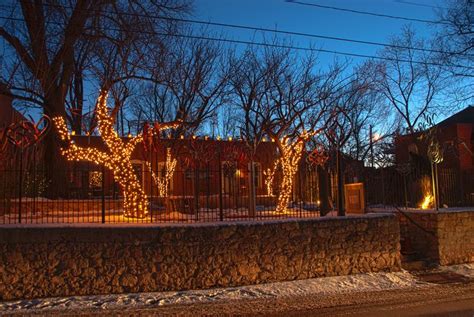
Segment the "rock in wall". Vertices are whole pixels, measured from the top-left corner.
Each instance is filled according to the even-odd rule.
[[[66,226],[5,226],[0,229],[0,300],[56,296],[179,290],[234,286],[279,281],[380,271],[396,271],[400,269],[399,225],[396,217],[389,215],[367,215],[358,217],[330,218],[291,220],[255,223],[227,223],[194,225],[152,226],[96,225]]]

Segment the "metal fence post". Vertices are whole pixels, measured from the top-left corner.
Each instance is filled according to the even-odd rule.
[[[223,205],[222,186],[222,170],[221,157],[220,148],[219,146],[218,159],[218,176],[219,196],[219,211],[220,221],[223,221]]]
[[[102,218],[102,223],[105,223],[105,169],[103,165],[102,168],[102,191],[101,200],[101,204],[102,214],[101,212]]]
[[[19,223],[21,223],[22,215],[22,189],[23,183],[22,185],[23,179],[22,175],[23,163],[23,152],[24,151],[20,150],[19,169],[19,197],[18,202],[19,200],[18,219]]]

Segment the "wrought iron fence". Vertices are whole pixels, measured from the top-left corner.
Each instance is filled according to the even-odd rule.
[[[364,183],[366,194],[366,201],[369,206],[393,206],[415,208],[419,207],[424,198],[428,193],[432,193],[432,179],[429,170],[418,168],[412,168],[407,170],[396,166],[380,169],[374,169],[366,168],[360,178]],[[461,172],[452,168],[439,168],[438,173],[438,190],[440,207],[453,207],[474,206],[474,171]]]
[[[139,162],[134,165],[136,174],[147,196],[149,213],[145,218],[128,218],[124,216],[122,191],[108,170],[90,163],[74,163],[69,165],[62,188],[52,188],[46,178],[43,165],[39,164],[34,156],[24,157],[20,155],[10,160],[8,167],[0,170],[0,224],[37,223],[188,223],[245,220],[259,220],[289,218],[320,217],[319,205],[320,201],[319,180],[316,168],[302,163],[294,180],[292,195],[285,213],[276,213],[276,207],[281,179],[281,173],[276,172],[272,184],[275,191],[269,195],[264,172],[260,169],[254,173],[255,203],[250,198],[250,169],[241,167],[223,168],[220,163],[199,168],[177,169],[168,184],[168,192],[164,194],[160,189],[145,162]],[[381,206],[417,207],[431,186],[429,170],[415,167],[393,166],[381,169],[363,167],[346,173],[345,182],[360,181],[364,183],[366,206],[370,208]],[[465,206],[474,204],[474,172],[461,173],[454,169],[438,168],[440,206]],[[331,209],[336,210],[337,193],[336,178],[330,170],[327,187]],[[155,162],[154,168],[157,169],[159,164]]]
[[[136,174],[147,195],[149,214],[141,219],[125,217],[123,213],[123,194],[109,171],[92,164],[71,164],[63,188],[57,189],[57,196],[54,188],[50,188],[43,169],[39,167],[7,169],[0,170],[0,224],[35,223],[141,223],[182,222],[187,223],[244,220],[256,220],[290,218],[315,217],[319,216],[318,201],[318,191],[315,172],[306,170],[299,173],[295,179],[293,193],[285,213],[275,213],[278,194],[278,186],[276,185],[274,194],[269,196],[261,170],[255,177],[255,204],[251,204],[249,197],[250,171],[246,169],[237,169],[231,172],[221,169],[209,168],[176,170],[170,182],[167,196],[161,193],[150,171],[146,169],[145,164],[136,164]]]

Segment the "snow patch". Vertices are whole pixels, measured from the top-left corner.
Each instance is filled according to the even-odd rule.
[[[464,264],[448,266],[443,266],[439,268],[443,270],[444,270],[458,274],[474,279],[474,263],[467,263],[469,264]]]
[[[219,301],[247,299],[260,299],[281,297],[304,296],[322,294],[333,294],[355,292],[377,291],[425,286],[429,284],[418,280],[408,272],[403,272],[361,274],[346,276],[341,276],[273,283],[238,287],[183,291],[111,295],[83,296],[75,296],[63,298],[51,298],[13,301],[0,303],[0,311],[26,312],[36,310],[60,310],[136,308],[140,307],[178,304],[209,303]]]

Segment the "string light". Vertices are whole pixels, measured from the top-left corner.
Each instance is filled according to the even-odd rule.
[[[99,134],[107,147],[107,151],[101,151],[95,148],[87,148],[78,146],[72,142],[70,135],[63,117],[54,117],[53,121],[63,142],[67,142],[68,146],[61,149],[61,153],[70,161],[88,161],[99,165],[103,165],[112,171],[116,182],[118,182],[123,192],[124,200],[124,214],[126,217],[143,218],[148,215],[148,199],[141,186],[133,167],[131,160],[131,155],[137,144],[143,141],[142,134],[133,137],[126,143],[122,140],[114,129],[113,119],[109,114],[107,108],[107,91],[101,89],[96,106]]]
[[[272,196],[274,196],[273,186],[274,176],[279,163],[279,161],[278,159],[274,161],[274,163],[273,168],[267,168],[263,173],[265,177],[265,183],[267,191],[267,195]]]
[[[316,133],[304,131],[293,144],[289,137],[285,135],[280,143],[281,155],[279,162],[282,168],[283,176],[277,203],[276,212],[282,214],[287,213],[287,206],[290,200],[293,187],[294,178],[298,169],[298,165],[301,158],[306,140],[307,140]]]
[[[102,173],[98,171],[93,171],[90,173],[89,186],[92,187],[101,187],[102,185]]]
[[[148,161],[147,165],[151,173],[153,180],[158,187],[159,195],[162,197],[168,197],[169,186],[172,178],[174,174],[177,163],[177,160],[174,158],[172,158],[171,149],[167,147],[167,152],[165,166],[165,176],[161,177],[153,172],[151,165]]]

